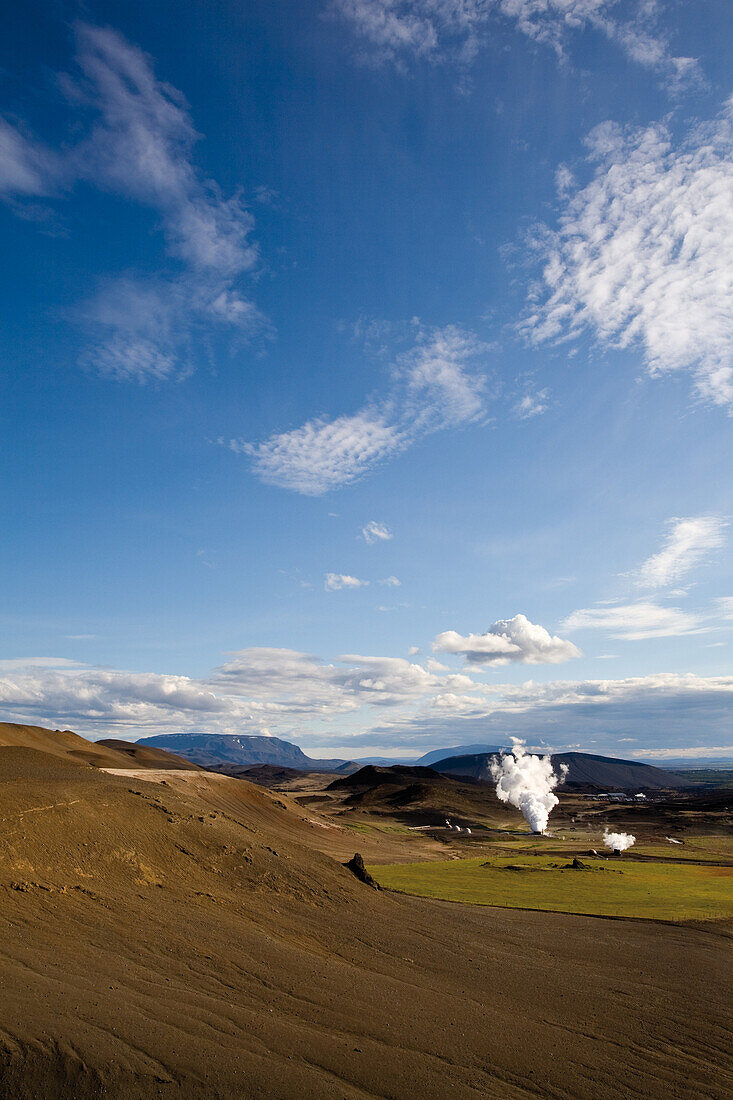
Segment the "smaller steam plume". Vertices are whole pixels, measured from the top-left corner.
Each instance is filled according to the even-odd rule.
[[[635,842],[635,836],[625,833],[610,833],[606,830],[604,833],[604,844],[616,852],[621,852],[626,850],[632,846]]]
[[[568,770],[566,765],[561,765],[557,774],[553,769],[551,756],[535,756],[526,753],[523,741],[513,737],[513,750],[491,761],[491,775],[496,784],[496,794],[499,799],[519,808],[534,833],[545,833],[550,813],[560,801],[553,792],[555,787],[564,780]]]

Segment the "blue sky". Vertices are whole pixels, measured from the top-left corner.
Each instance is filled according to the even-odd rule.
[[[0,706],[4,717],[131,739],[157,732],[270,732],[327,755],[419,754],[439,745],[522,736],[531,743],[653,758],[731,756],[733,597],[730,417],[733,406],[733,89],[730,82],[733,10],[715,0],[332,0],[311,5],[221,2],[187,9],[168,3],[30,5],[10,13],[0,52],[0,196],[4,538]]]

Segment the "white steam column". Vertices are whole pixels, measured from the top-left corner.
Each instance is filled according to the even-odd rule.
[[[611,849],[618,855],[632,846],[635,842],[635,836],[627,833],[610,833],[606,830],[604,833],[604,844]]]
[[[557,774],[553,768],[550,754],[543,757],[526,754],[524,742],[516,738],[512,738],[514,749],[491,762],[491,774],[496,784],[496,797],[520,810],[534,833],[543,834],[546,830],[550,813],[560,801],[553,792],[555,787],[565,779],[568,771],[567,765],[560,765]]]

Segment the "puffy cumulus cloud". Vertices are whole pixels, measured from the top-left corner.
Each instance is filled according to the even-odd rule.
[[[724,546],[724,530],[727,525],[721,518],[714,516],[693,517],[669,520],[667,537],[661,550],[643,563],[637,572],[637,584],[644,587],[658,588],[678,583],[689,572],[708,558],[711,552]]]
[[[363,527],[361,532],[361,536],[367,544],[372,544],[379,541],[387,541],[393,539],[393,534],[386,524],[375,521],[371,521]]]
[[[210,683],[229,693],[249,697],[260,702],[274,702],[313,715],[352,710],[365,705],[394,706],[428,696],[437,690],[469,690],[477,686],[468,676],[451,674],[444,675],[403,658],[343,655],[333,665],[306,653],[284,649],[251,648],[238,652],[214,674]]]
[[[245,649],[228,655],[227,661],[204,680],[175,675],[94,669],[64,659],[6,660],[0,664],[0,712],[7,720],[70,728],[94,737],[116,734],[133,739],[147,734],[206,730],[213,733],[250,732],[295,736],[304,724],[327,726],[344,715],[373,707],[399,710],[420,705],[439,691],[469,692],[478,686],[466,675],[451,673],[435,663],[430,669],[404,658],[344,655],[331,664],[305,652],[265,647]]]
[[[476,363],[487,348],[474,334],[450,325],[442,329],[421,332],[413,349],[399,358],[392,369],[392,386],[381,401],[370,403],[354,414],[310,420],[300,427],[274,435],[259,444],[237,439],[219,441],[236,453],[250,457],[252,471],[264,482],[314,497],[359,480],[389,458],[396,456],[425,435],[477,421],[484,415],[485,378]]]
[[[568,745],[629,756],[629,738],[637,739],[631,754],[642,757],[651,750],[679,748],[706,755],[705,746],[725,744],[733,695],[733,676],[709,677],[667,674],[626,679],[483,685],[464,674],[451,674],[434,661],[424,666],[408,659],[344,654],[331,664],[306,653],[286,649],[252,648],[229,654],[226,663],[202,680],[183,676],[94,669],[62,659],[41,658],[33,662],[10,660],[0,664],[0,711],[4,719],[72,729],[91,737],[116,736],[131,739],[155,733],[191,732],[232,733],[277,733],[310,748],[327,748],[329,755],[351,756],[373,751],[414,749],[417,756],[431,746],[482,741],[505,743],[509,736],[527,737],[533,746],[543,740],[557,749]],[[379,725],[372,721],[377,713],[384,716]]]
[[[656,3],[635,3],[622,10],[616,0],[332,0],[330,11],[347,24],[363,44],[362,56],[374,63],[394,62],[401,66],[405,58],[414,57],[437,63],[470,64],[485,43],[497,19],[509,20],[520,33],[553,49],[562,57],[573,33],[590,27],[618,44],[630,60],[659,72],[673,89],[698,77],[698,67],[695,59],[673,56],[666,38],[658,23]]]
[[[283,648],[252,647],[230,654],[228,661],[213,673],[210,681],[215,690],[229,696],[252,699],[271,708],[276,705],[283,714],[302,715],[340,713],[353,707],[353,702],[344,693],[338,680],[336,667],[310,654]]]
[[[252,302],[236,288],[236,281],[255,266],[259,253],[252,239],[253,219],[238,195],[228,198],[194,166],[193,149],[198,138],[182,93],[156,77],[151,58],[115,31],[81,23],[76,26],[78,76],[61,80],[71,107],[79,113],[72,119],[80,140],[59,151],[51,150],[0,119],[0,193],[15,200],[52,195],[80,180],[153,209],[165,234],[168,253],[180,265],[177,274],[152,280],[132,275],[108,283],[78,311],[91,340],[82,362],[108,376],[123,381],[161,381],[188,372],[188,346],[203,325],[225,325],[241,333],[265,332],[264,320]]]
[[[707,628],[699,615],[683,611],[679,608],[660,605],[650,601],[640,601],[623,605],[611,605],[576,610],[565,619],[563,626],[568,631],[587,629],[603,630],[616,638],[626,640],[643,640],[653,638],[681,636],[705,632]]]
[[[325,577],[324,586],[327,591],[334,591],[346,589],[356,589],[370,585],[370,581],[357,578],[350,575],[331,573],[327,573]]]
[[[667,126],[660,124],[632,131],[606,122],[591,133],[588,144],[595,175],[585,187],[565,189],[557,231],[544,233],[534,244],[544,259],[543,282],[536,305],[523,322],[523,331],[535,342],[575,338],[588,329],[603,347],[640,347],[650,375],[676,371],[690,372],[701,397],[733,410],[733,311],[729,308],[733,289],[733,98],[713,122],[693,126],[681,140],[674,140]]]
[[[442,675],[402,658],[368,657],[345,655],[339,660],[353,666],[342,674],[344,684],[348,689],[366,701],[376,705],[393,706],[410,699],[416,700],[442,687],[467,690],[477,686],[468,676],[452,674]]]
[[[543,626],[532,623],[524,614],[519,614],[508,620],[500,620],[494,623],[486,633],[463,636],[455,631],[446,631],[436,637],[431,648],[435,651],[462,655],[468,664],[497,666],[512,662],[528,664],[556,664],[581,656],[580,650],[571,642],[550,634]]]
[[[18,668],[0,670],[0,707],[8,719],[58,727],[67,727],[99,737],[113,733],[134,738],[150,733],[176,732],[181,729],[196,729],[210,722],[223,733],[251,724],[256,718],[250,708],[220,696],[202,682],[179,676],[64,667],[58,663],[53,667],[18,662]]]

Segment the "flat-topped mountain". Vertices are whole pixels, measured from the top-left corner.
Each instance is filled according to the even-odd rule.
[[[160,748],[179,754],[189,761],[205,767],[215,767],[228,764],[245,766],[257,764],[264,764],[294,768],[303,771],[332,771],[356,766],[343,759],[330,759],[322,760],[309,757],[296,745],[276,737],[249,735],[233,735],[181,733],[169,735],[158,735],[140,739],[138,744]]]

